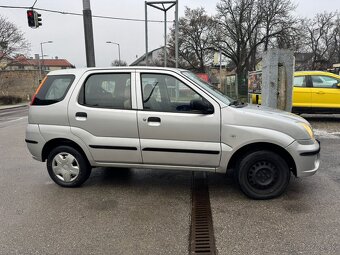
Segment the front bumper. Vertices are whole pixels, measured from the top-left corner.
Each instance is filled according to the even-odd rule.
[[[286,148],[293,158],[295,162],[296,168],[296,177],[305,177],[310,176],[315,174],[318,169],[320,165],[320,142],[317,140],[311,140],[309,141],[295,141]]]

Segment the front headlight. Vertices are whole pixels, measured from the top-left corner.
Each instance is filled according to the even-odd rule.
[[[311,126],[305,123],[300,122],[299,125],[303,127],[306,131],[310,137],[311,139],[315,139],[314,136],[313,130],[312,130]]]

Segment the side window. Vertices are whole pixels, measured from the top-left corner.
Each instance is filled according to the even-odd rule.
[[[32,105],[48,105],[56,103],[62,101],[66,95],[68,90],[73,82],[75,77],[74,75],[49,75],[46,79],[42,86],[35,97],[34,102],[33,100]]]
[[[131,109],[131,86],[130,73],[118,74],[106,74],[94,74],[89,77],[88,78],[81,89],[78,101],[81,105],[92,107],[106,108],[117,109]]]
[[[304,76],[296,76],[298,77],[294,77],[294,79],[293,86],[296,87],[306,87],[306,77]]]
[[[145,110],[155,111],[170,112],[197,113],[199,113],[202,107],[211,108],[213,113],[213,106],[205,99],[185,84],[176,78],[172,76],[163,74],[142,74],[141,77],[142,84],[143,106]]]
[[[318,88],[335,88],[338,86],[336,86],[340,81],[334,78],[326,76],[311,76],[312,82],[313,83],[313,87]]]

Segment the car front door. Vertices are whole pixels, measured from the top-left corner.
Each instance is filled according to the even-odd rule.
[[[327,76],[321,75],[312,75],[311,78],[313,86],[312,89],[312,105],[313,109],[320,111],[328,109],[333,109],[339,111],[340,109],[340,89],[336,86],[340,81],[335,78]]]
[[[142,163],[137,124],[137,116],[135,90],[135,72],[120,70],[116,71],[99,72],[97,71],[87,73],[83,76],[73,92],[68,109],[69,120],[72,133],[81,138],[88,147],[95,161],[99,163]]]
[[[143,162],[145,164],[200,167],[216,167],[219,165],[221,153],[220,138],[220,108],[219,104],[202,91],[189,83],[177,73],[168,71],[142,72],[137,71],[136,76],[137,91],[138,115],[138,122]],[[204,112],[199,110],[195,105],[206,106],[211,110]]]

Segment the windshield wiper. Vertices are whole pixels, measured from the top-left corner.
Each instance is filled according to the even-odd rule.
[[[236,106],[240,103],[239,102],[238,100],[234,100],[230,102],[229,105],[230,106]]]
[[[239,100],[234,100],[230,102],[229,105],[230,106],[234,106],[238,108],[241,107],[239,108],[246,106],[246,103],[244,103]]]

